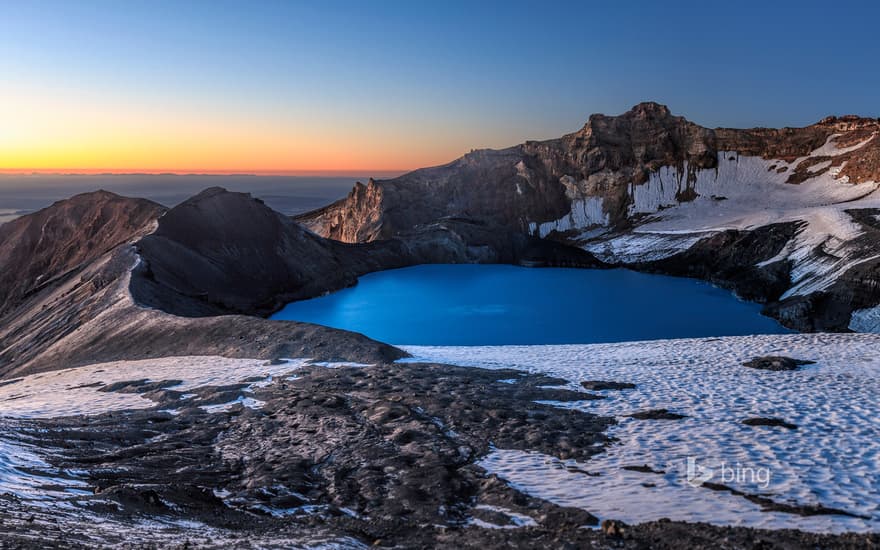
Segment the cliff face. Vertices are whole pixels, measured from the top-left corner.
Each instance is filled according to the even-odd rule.
[[[361,242],[382,239],[445,216],[466,216],[486,220],[512,229],[538,233],[543,224],[557,224],[563,230],[594,226],[619,227],[631,224],[640,212],[638,203],[639,187],[651,184],[664,170],[676,172],[671,196],[675,203],[689,202],[700,196],[695,184],[701,172],[717,170],[719,161],[732,154],[781,161],[772,169],[786,176],[784,181],[795,184],[829,172],[840,182],[854,184],[880,180],[880,121],[856,117],[830,117],[806,128],[762,129],[708,129],[671,114],[665,106],[646,102],[619,116],[593,115],[581,130],[558,139],[541,142],[528,142],[508,149],[474,151],[446,165],[418,170],[391,180],[358,183],[347,198],[325,208],[301,216],[297,219],[322,236],[348,242]]]

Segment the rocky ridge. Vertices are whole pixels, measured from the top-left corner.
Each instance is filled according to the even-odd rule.
[[[254,316],[268,299],[259,282],[281,274],[290,278],[287,287],[270,287],[270,291],[302,296],[309,292],[316,294],[351,284],[363,272],[400,265],[399,254],[384,258],[367,250],[388,250],[385,244],[347,247],[365,249],[342,260],[336,256],[335,244],[314,236],[250,197],[214,189],[170,211],[148,201],[99,192],[78,196],[1,226],[0,232],[9,237],[0,243],[3,306],[0,311],[0,376],[52,370],[104,361],[192,354],[266,358],[288,355],[364,362],[394,360],[403,352],[361,336],[310,324],[267,320]],[[289,229],[287,249],[277,251],[273,241],[257,239],[241,229],[248,226],[263,229],[273,221]],[[324,286],[303,289],[303,280],[321,280]],[[225,258],[226,274],[211,267]],[[227,240],[222,243],[214,238],[220,233]],[[227,223],[233,219],[240,223],[236,228]]]
[[[304,323],[260,319],[291,301],[312,297],[353,285],[365,273],[423,263],[524,262],[592,267],[604,265],[587,252],[467,219],[444,219],[415,230],[401,238],[378,242],[349,244],[322,238],[248,195],[212,187],[169,210],[148,201],[101,192],[77,196],[0,227],[4,240],[0,241],[0,300],[0,376],[50,370],[100,361],[158,357],[163,355],[214,354],[235,357],[303,356],[363,362],[393,360],[403,353],[359,335]]]

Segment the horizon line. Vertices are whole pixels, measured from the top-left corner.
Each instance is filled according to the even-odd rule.
[[[301,176],[324,177],[394,177],[411,171],[414,169],[374,169],[352,170],[348,169],[304,170],[160,170],[112,169],[22,169],[0,168],[0,176],[210,176],[231,177],[238,176],[261,177],[290,177]]]

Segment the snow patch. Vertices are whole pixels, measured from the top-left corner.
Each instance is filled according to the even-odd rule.
[[[553,404],[619,419],[609,433],[620,441],[582,465],[533,453],[498,449],[483,459],[481,465],[524,491],[564,506],[579,506],[601,517],[637,523],[662,518],[767,528],[792,528],[824,532],[880,530],[880,401],[880,362],[876,358],[880,336],[868,334],[793,334],[567,346],[405,347],[417,362],[434,362],[488,368],[513,368],[565,378],[572,390],[583,391],[578,382],[591,378],[635,383],[636,390],[602,392],[607,399]],[[751,494],[766,494],[776,502],[835,508],[868,518],[829,515],[806,517],[778,512],[761,512],[760,506],[731,493],[714,491],[688,483],[687,466],[689,456],[698,466],[715,471],[714,481]],[[741,363],[760,355],[784,355],[818,362],[796,372],[771,372],[745,368]],[[726,467],[765,468],[770,475],[766,486],[752,479],[722,480],[722,462]],[[682,421],[636,420],[624,415],[662,407],[687,416]],[[796,425],[797,429],[743,425],[743,420],[753,417],[778,417]],[[623,469],[644,464],[660,473],[645,473]],[[577,470],[601,474],[595,478]]]
[[[116,410],[149,408],[155,404],[137,393],[103,392],[97,390],[108,384],[147,378],[152,381],[181,380],[181,384],[172,387],[176,391],[185,391],[200,387],[235,383],[249,378],[275,376],[291,373],[307,363],[307,359],[294,359],[278,365],[270,365],[263,359],[233,359],[215,356],[178,356],[144,360],[110,362],[25,376],[15,383],[0,386],[0,418],[51,418],[63,416],[97,414]]]
[[[235,405],[239,404],[245,407],[253,409],[260,409],[265,403],[250,397],[239,396],[238,398],[226,403],[201,406],[202,409],[210,414],[221,412],[227,412],[232,409]]]
[[[852,184],[837,178],[840,169],[835,168],[796,185],[785,183],[792,169],[807,158],[845,153],[863,146],[872,138],[848,148],[837,149],[830,137],[828,142],[807,156],[792,162],[739,155],[729,151],[719,151],[717,168],[696,170],[691,184],[698,196],[692,201],[679,203],[675,197],[686,180],[689,168],[687,162],[681,167],[663,167],[651,175],[645,184],[631,186],[630,214],[648,214],[652,217],[629,234],[596,239],[583,245],[585,249],[610,262],[629,262],[661,259],[686,249],[705,235],[730,229],[749,230],[779,222],[803,222],[803,226],[789,245],[775,257],[762,264],[788,259],[793,262],[792,285],[783,297],[806,294],[827,288],[844,272],[863,260],[852,243],[863,231],[844,210],[862,208],[880,208],[879,182]],[[824,161],[812,169],[819,170],[830,165],[830,161]],[[680,240],[659,236],[676,234]],[[780,166],[790,169],[779,173]]]
[[[830,135],[822,146],[812,151],[807,157],[803,157],[795,161],[793,165],[809,157],[826,156],[837,156],[857,150],[861,148],[874,139],[877,133],[873,133],[868,138],[851,146],[839,148],[837,144],[837,140],[843,134],[834,134]]]
[[[848,328],[857,332],[874,333],[880,333],[880,306],[857,310],[852,313],[850,322]]]
[[[544,238],[553,231],[563,232],[571,230],[588,228],[594,226],[607,226],[610,221],[609,214],[605,213],[603,207],[603,199],[599,197],[590,197],[572,200],[570,213],[557,220],[543,223],[539,225],[534,222],[530,223],[530,232]]]
[[[664,166],[650,174],[647,182],[635,185],[630,183],[629,191],[631,202],[629,212],[630,216],[643,213],[654,213],[663,208],[674,206],[678,203],[677,195],[683,190],[687,180],[686,171],[678,171],[676,167],[670,166]]]
[[[500,525],[492,523],[476,518],[469,518],[468,525],[476,526],[489,529],[513,529],[525,527],[533,527],[537,526],[537,522],[532,518],[526,515],[517,513],[506,508],[484,504],[480,504],[474,507],[478,510],[484,510],[501,514],[507,517],[510,523],[505,525]]]
[[[650,233],[631,233],[605,240],[598,240],[590,242],[584,245],[584,249],[590,252],[600,260],[610,263],[622,262],[631,263],[660,260],[685,251],[690,248],[700,240],[712,234],[711,233],[678,235],[674,234]]]

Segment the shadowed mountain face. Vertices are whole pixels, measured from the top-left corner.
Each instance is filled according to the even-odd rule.
[[[335,245],[305,230],[288,218],[268,208],[260,201],[239,193],[230,193],[218,188],[211,188],[177,206],[161,219],[155,232],[142,239],[137,246],[144,268],[139,270],[133,289],[143,289],[142,280],[151,282],[185,298],[200,299],[225,311],[245,311],[264,308],[272,309],[277,301],[316,294],[329,288],[339,288],[355,283],[357,274],[345,259],[337,256]],[[150,303],[156,295],[135,291],[136,297]],[[165,304],[172,310],[174,304]]]
[[[307,356],[365,361],[387,360],[402,356],[400,351],[358,335],[302,323],[270,321],[256,317],[233,316],[192,319],[172,315],[206,316],[241,312],[252,314],[273,309],[272,303],[325,292],[354,282],[360,272],[400,266],[400,242],[362,246],[337,244],[315,236],[248,195],[210,189],[171,211],[148,201],[99,192],[80,195],[0,227],[0,296],[4,300],[0,325],[0,376],[56,369],[103,361],[157,357],[168,354],[271,358],[279,356]],[[352,254],[338,255],[336,247],[355,248]]]

